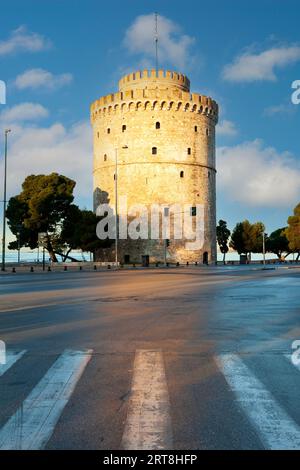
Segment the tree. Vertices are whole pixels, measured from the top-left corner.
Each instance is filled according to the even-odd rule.
[[[276,254],[279,259],[283,259],[283,254],[286,253],[286,257],[290,252],[289,246],[289,242],[285,234],[286,228],[280,228],[271,233],[269,237],[266,240],[266,251]]]
[[[110,247],[113,242],[111,239],[101,240],[96,236],[96,227],[101,218],[91,211],[87,210],[80,210],[77,206],[73,205],[70,208],[70,217],[64,220],[61,233],[61,241],[67,245],[69,252],[73,249],[80,249],[92,253],[95,260],[95,254],[98,249]]]
[[[231,233],[229,229],[227,227],[227,222],[223,220],[219,220],[219,223],[216,229],[217,239],[218,244],[221,252],[223,255],[223,262],[225,266],[225,259],[226,255],[229,250],[228,241]]]
[[[252,253],[261,253],[263,245],[263,239],[265,228],[262,222],[258,222],[251,224],[248,220],[244,220],[244,221],[237,224],[234,229],[231,236],[230,247],[237,251],[240,255],[243,254],[249,255]]]
[[[59,229],[64,220],[70,215],[70,207],[73,200],[73,192],[76,182],[64,176],[56,173],[52,173],[49,175],[31,175],[26,178],[22,185],[22,190],[20,194],[10,199],[8,205],[6,214],[10,229],[14,235],[20,234],[20,246],[27,246],[33,249],[37,247],[38,243],[38,234],[43,231],[46,235],[45,240],[45,246],[52,261],[57,261],[56,254],[56,250],[59,245],[60,241],[58,234]],[[9,245],[9,249],[15,249],[15,241]]]
[[[298,254],[296,259],[298,262],[300,255],[300,203],[295,207],[294,211],[294,215],[290,216],[288,219],[288,226],[285,231],[285,235],[289,243],[289,247],[290,251],[294,253],[297,252]]]
[[[241,222],[237,223],[231,235],[231,238],[229,246],[233,249],[238,252],[239,255],[246,253],[245,245],[243,235],[243,223]]]

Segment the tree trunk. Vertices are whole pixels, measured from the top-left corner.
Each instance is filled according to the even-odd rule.
[[[223,264],[225,265],[226,264],[225,260],[226,256],[226,252],[224,252],[223,255]]]
[[[68,256],[72,249],[70,248],[67,252],[66,254],[61,255],[63,259],[63,262],[67,261],[65,260],[70,256]]]
[[[47,241],[46,248],[49,254],[50,258],[52,262],[56,262],[58,261],[54,250],[51,243],[49,236],[47,236]]]
[[[61,253],[57,251],[54,253],[60,256],[64,257],[64,260],[67,259],[71,260],[73,262],[78,262],[78,259],[76,259],[72,257],[67,254],[65,254]]]

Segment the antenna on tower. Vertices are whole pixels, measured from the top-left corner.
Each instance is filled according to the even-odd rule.
[[[156,11],[155,16],[155,49],[156,67],[156,71],[158,74],[158,15]]]

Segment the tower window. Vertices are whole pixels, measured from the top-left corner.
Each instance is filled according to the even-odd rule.
[[[110,134],[110,128],[107,129],[107,134]]]
[[[190,215],[192,216],[196,216],[197,212],[197,208],[195,207],[191,207],[190,210]]]
[[[160,122],[156,122],[156,129],[160,129]]]
[[[198,132],[198,127],[196,125],[194,128],[195,133],[196,132]]]
[[[191,148],[188,148],[187,150],[187,154],[190,155],[191,155]]]
[[[107,156],[108,155],[104,154],[104,161],[107,161]]]
[[[122,125],[122,131],[123,133],[126,129],[126,125]]]
[[[180,171],[180,178],[183,178],[184,176],[184,171]]]
[[[116,174],[114,172],[114,180],[116,180]]]
[[[152,155],[156,155],[157,153],[157,147],[152,147]]]
[[[206,129],[206,135],[209,136],[209,129]]]

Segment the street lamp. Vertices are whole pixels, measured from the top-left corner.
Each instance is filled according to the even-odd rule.
[[[265,238],[267,235],[264,231],[263,236],[263,265],[265,266],[266,262],[266,258],[265,254],[266,256],[265,243]]]
[[[115,148],[115,178],[114,176],[115,184],[115,260],[116,270],[118,267],[118,148]],[[122,149],[128,149],[128,145],[124,145],[123,147],[122,145]]]
[[[11,131],[10,129],[6,129],[4,133],[5,137],[5,141],[4,160],[4,187],[3,208],[3,227],[2,248],[2,265],[1,270],[5,272],[5,256],[6,234],[6,204],[7,176],[7,147],[8,135]]]

